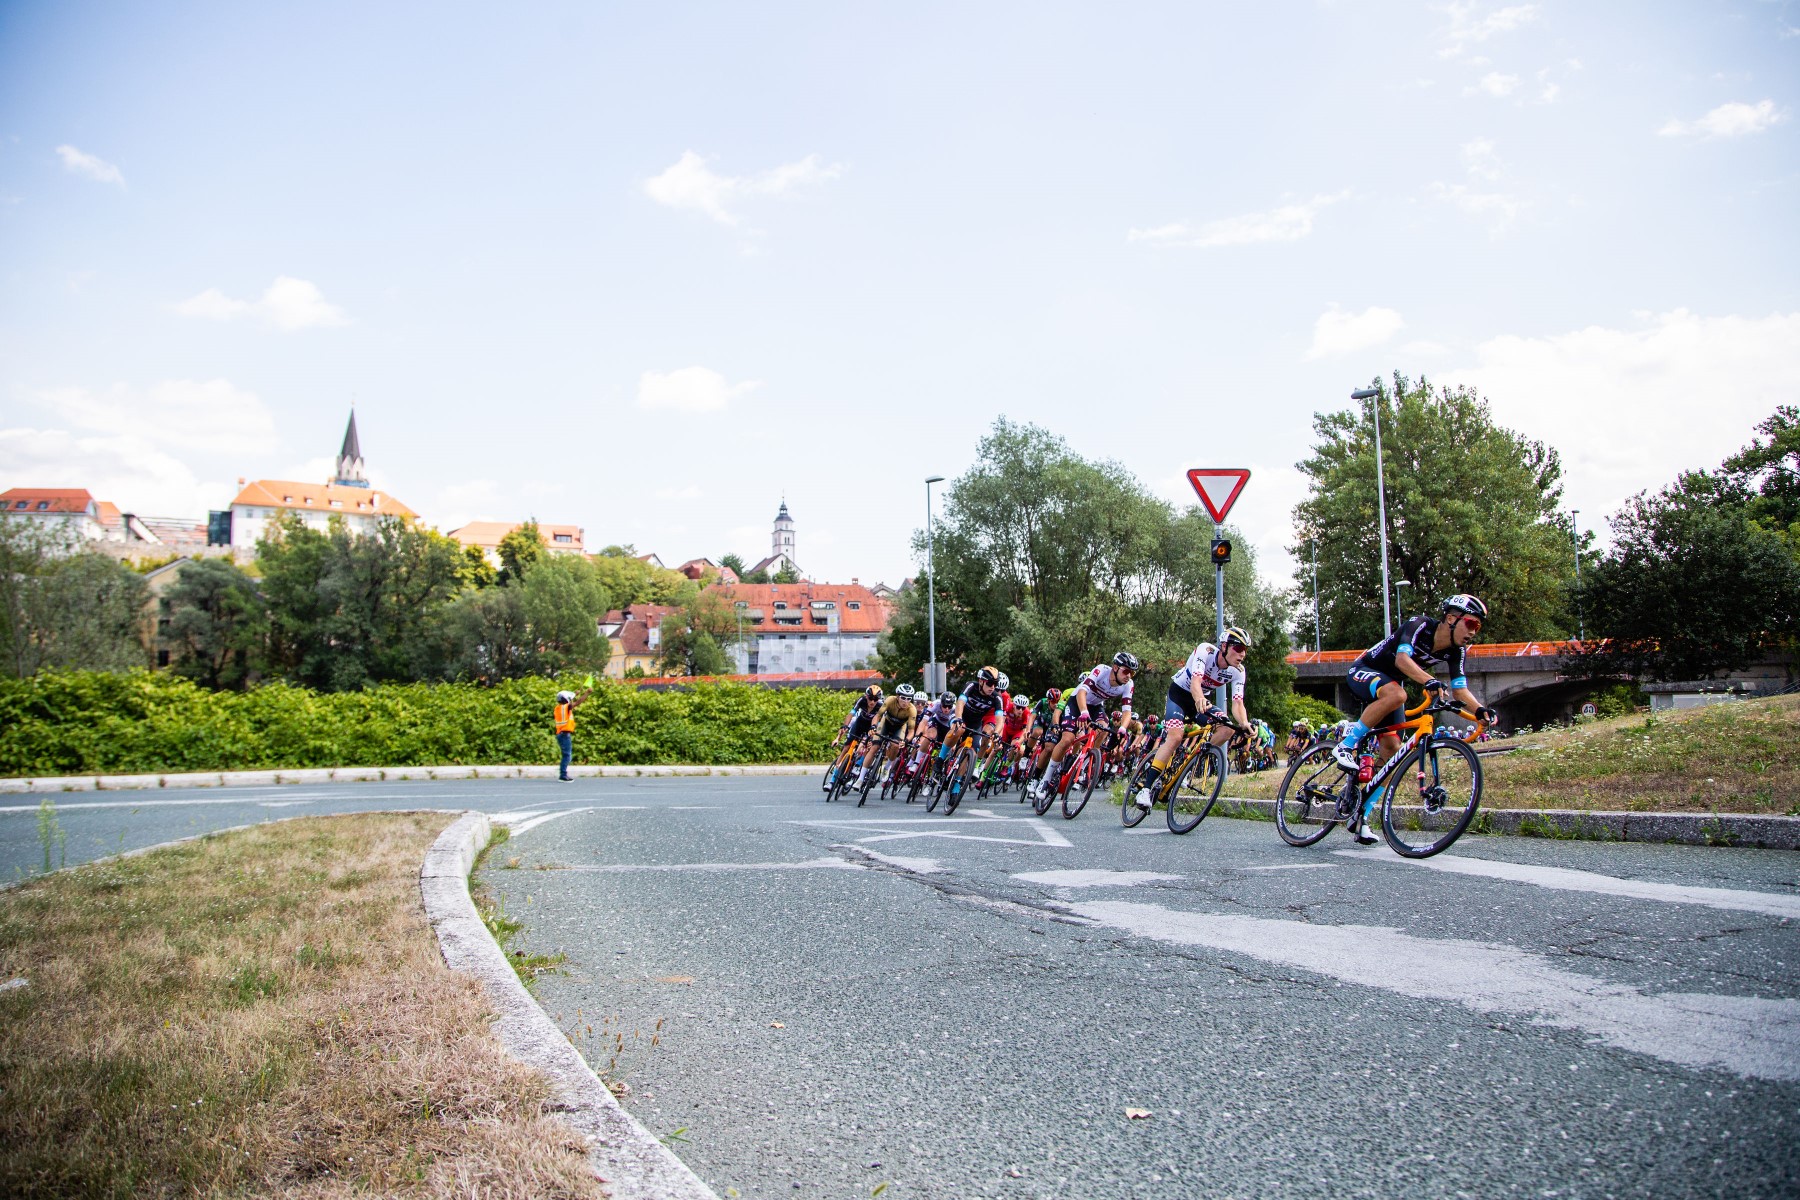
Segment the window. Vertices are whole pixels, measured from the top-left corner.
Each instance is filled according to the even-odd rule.
[[[558,534],[554,535],[554,542],[566,544],[572,543],[572,537],[567,534]]]
[[[343,501],[334,499],[329,502],[331,507],[341,509],[343,506]]]
[[[773,609],[785,609],[788,607],[785,602],[777,601],[773,605]]]
[[[291,504],[293,501],[293,497],[290,495],[283,495],[283,504]]]
[[[860,601],[850,601],[846,603],[849,610],[855,611],[859,611],[861,607]]]
[[[36,511],[47,511],[50,506],[50,502],[46,500],[41,500],[35,505]]]
[[[20,510],[26,509],[28,506],[28,501],[24,500],[20,500],[15,503],[15,509]]]
[[[157,651],[157,667],[168,667],[170,660],[170,652],[164,648]]]

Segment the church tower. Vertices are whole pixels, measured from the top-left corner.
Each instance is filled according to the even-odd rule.
[[[335,477],[331,482],[338,485],[366,488],[370,486],[365,474],[363,457],[361,452],[353,408],[336,465]]]
[[[798,570],[795,554],[795,523],[790,515],[784,499],[773,524],[771,557],[784,559],[789,567]]]

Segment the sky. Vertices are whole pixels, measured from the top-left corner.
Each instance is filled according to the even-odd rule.
[[[1800,387],[1800,1],[1663,3],[902,4],[97,4],[0,1],[0,486],[81,486],[131,512],[199,518],[230,503],[239,477],[326,480],[353,404],[371,479],[443,531],[475,518],[580,524],[591,548],[621,542],[665,560],[769,553],[770,522],[785,497],[803,570],[818,580],[894,583],[914,571],[909,536],[925,522],[926,476],[962,474],[997,417],[1042,425],[1087,457],[1117,460],[1160,497],[1188,504],[1187,467],[1248,467],[1253,474],[1233,513],[1270,583],[1290,582],[1292,522],[1316,413],[1348,406],[1348,392],[1394,370],[1479,389],[1500,423],[1561,452],[1568,508],[1598,532],[1629,495],[1721,460]]]

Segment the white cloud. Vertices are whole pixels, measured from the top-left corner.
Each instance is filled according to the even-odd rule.
[[[1150,229],[1130,229],[1127,240],[1161,246],[1200,248],[1297,241],[1313,232],[1315,218],[1324,209],[1348,196],[1347,190],[1335,194],[1317,195],[1305,202],[1285,205],[1269,210],[1207,222],[1196,228],[1179,222]]]
[[[636,401],[640,408],[692,412],[710,412],[723,410],[734,399],[758,387],[758,380],[729,384],[721,374],[704,367],[692,366],[668,372],[646,371],[641,376]]]
[[[266,289],[260,300],[250,301],[233,298],[214,288],[210,288],[173,307],[179,315],[222,321],[248,316],[285,331],[295,331],[308,328],[345,325],[349,320],[340,308],[326,301],[318,287],[309,281],[281,275]]]
[[[1463,90],[1465,95],[1483,93],[1498,98],[1504,98],[1517,89],[1520,83],[1520,76],[1505,74],[1495,71],[1487,74],[1476,84]]]
[[[1535,20],[1538,12],[1537,5],[1520,5],[1504,7],[1482,14],[1478,5],[1470,0],[1448,4],[1443,10],[1450,16],[1450,26],[1444,33],[1440,57],[1451,58],[1460,57],[1469,45],[1481,43],[1499,34],[1509,32]]]
[[[673,208],[696,210],[727,226],[737,226],[742,218],[731,207],[747,197],[779,197],[841,177],[842,164],[823,165],[817,154],[749,176],[730,176],[714,173],[699,154],[686,150],[675,163],[643,184],[645,194],[657,202]]]
[[[1436,199],[1454,204],[1467,215],[1490,222],[1490,232],[1497,233],[1517,217],[1522,205],[1517,197],[1504,193],[1479,191],[1466,184],[1446,184],[1440,181],[1431,184],[1431,193]]]
[[[97,157],[86,153],[71,145],[66,144],[57,146],[56,151],[66,170],[99,182],[116,185],[123,188],[125,183],[122,173],[118,167]]]
[[[1406,323],[1397,311],[1381,307],[1371,307],[1360,313],[1343,312],[1334,307],[1317,318],[1312,344],[1305,356],[1310,359],[1350,353],[1377,346],[1393,337]]]
[[[1784,120],[1787,114],[1769,98],[1754,104],[1735,102],[1720,105],[1694,121],[1671,120],[1658,131],[1659,135],[1667,137],[1690,136],[1731,138],[1761,132]]]
[[[1411,359],[1442,356],[1449,353],[1451,348],[1435,341],[1422,339],[1407,342],[1397,348],[1397,352],[1402,358]]]
[[[95,434],[131,433],[149,442],[182,449],[239,454],[261,454],[276,446],[276,432],[272,415],[256,394],[237,388],[224,378],[207,381],[167,380],[144,392],[118,384],[101,392],[72,386],[41,392],[35,398],[37,405],[58,417],[58,422]]]
[[[1665,486],[1683,469],[1711,468],[1751,439],[1754,425],[1800,392],[1800,311],[1763,317],[1703,317],[1682,309],[1658,315],[1640,314],[1636,327],[1617,329],[1596,326],[1550,337],[1500,336],[1478,345],[1473,364],[1454,370],[1438,382],[1471,384],[1490,400],[1499,422],[1556,447],[1562,454],[1570,506],[1582,509],[1584,523],[1598,526],[1634,492]]]
[[[129,431],[106,435],[87,435],[66,430],[17,427],[0,429],[0,474],[13,486],[78,487],[139,515],[177,517],[203,521],[208,510],[227,507],[236,490],[228,481],[202,481],[190,466],[157,447],[139,432]]]
[[[1474,177],[1490,181],[1498,179],[1502,173],[1502,164],[1495,150],[1494,143],[1487,139],[1477,139],[1463,145],[1461,150],[1462,157],[1467,173]]]

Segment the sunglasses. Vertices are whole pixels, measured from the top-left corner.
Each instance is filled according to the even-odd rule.
[[[1482,630],[1483,623],[1480,618],[1473,616],[1463,616],[1461,624],[1473,633],[1478,633]]]

